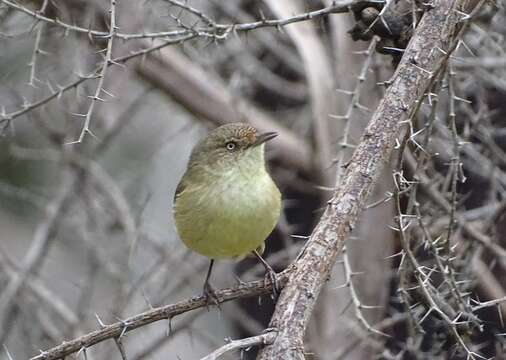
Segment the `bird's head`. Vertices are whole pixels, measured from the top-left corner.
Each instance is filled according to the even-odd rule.
[[[264,166],[264,146],[265,142],[270,140],[277,136],[277,133],[271,132],[260,133],[253,127],[247,124],[241,123],[231,123],[218,127],[210,132],[195,146],[190,159],[190,166],[201,165],[213,167],[232,166],[240,165],[243,166]]]

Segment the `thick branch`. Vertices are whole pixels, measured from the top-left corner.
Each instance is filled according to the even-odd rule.
[[[392,152],[396,138],[402,123],[417,106],[431,82],[434,75],[447,58],[454,31],[458,21],[457,12],[453,11],[454,0],[440,0],[434,2],[434,7],[425,13],[408,46],[386,93],[375,112],[358,145],[334,196],[329,202],[326,210],[311,236],[305,248],[299,257],[277,304],[270,326],[278,329],[278,335],[273,344],[263,349],[259,354],[258,359],[304,359],[303,336],[317,298],[335,263],[349,234],[354,227],[377,178]]]
[[[178,315],[206,306],[206,296],[197,296],[172,304],[156,308],[112,324],[104,326],[100,329],[82,336],[73,340],[64,342],[60,345],[33,357],[29,360],[44,360],[59,359],[86,348],[109,339],[119,339],[127,332],[154,322],[166,319],[170,319]],[[236,299],[261,295],[272,292],[272,284],[266,284],[264,280],[259,280],[241,284],[235,287],[215,291],[216,300],[220,303]],[[278,285],[283,287],[286,282],[290,271],[286,270],[277,276]]]

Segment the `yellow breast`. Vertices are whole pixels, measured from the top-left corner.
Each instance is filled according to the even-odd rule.
[[[238,171],[233,171],[214,177],[213,181],[201,182],[195,181],[187,185],[177,197],[174,206],[174,213],[177,232],[186,246],[200,254],[212,259],[229,258],[244,256],[261,246],[267,237],[273,230],[280,216],[281,202],[280,192],[268,173],[264,168],[260,171],[245,174]]]

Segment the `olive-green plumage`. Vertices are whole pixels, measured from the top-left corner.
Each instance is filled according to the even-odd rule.
[[[178,186],[174,201],[174,216],[178,234],[187,247],[211,259],[216,259],[242,257],[258,248],[263,249],[264,241],[274,228],[280,216],[281,194],[266,169],[264,154],[264,142],[274,137],[274,133],[258,134],[255,128],[240,122],[222,126],[212,131],[196,145],[191,155],[187,169]]]

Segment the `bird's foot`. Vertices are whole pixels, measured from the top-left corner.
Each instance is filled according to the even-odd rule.
[[[211,285],[207,282],[206,282],[203,288],[203,295],[206,299],[206,303],[205,304],[207,311],[209,311],[209,306],[211,305],[215,305],[217,306],[219,310],[221,310],[219,300],[217,296],[216,295],[215,291]]]
[[[268,286],[270,283],[272,286],[272,292],[271,296],[273,300],[277,300],[278,297],[280,292],[279,289],[279,285],[277,279],[277,275],[275,271],[271,268],[267,269],[266,267],[266,273],[264,279],[265,286]]]
[[[265,286],[268,286],[270,281],[270,284],[272,284],[272,299],[276,301],[279,294],[279,288],[276,276],[276,272],[273,269],[262,257],[258,252],[257,250],[254,250],[253,253],[261,263],[264,267],[266,271],[264,282]]]

